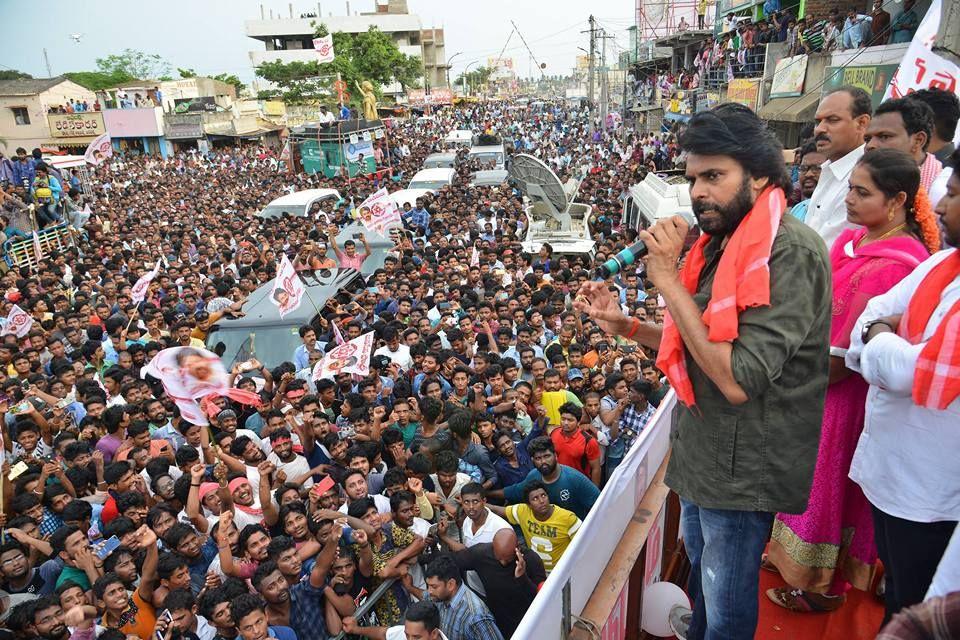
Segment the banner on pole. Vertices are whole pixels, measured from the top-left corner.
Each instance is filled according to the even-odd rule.
[[[305,287],[288,257],[284,254],[281,261],[271,294],[270,301],[278,308],[280,319],[299,308],[305,292]]]
[[[161,262],[158,258],[153,269],[138,280],[131,289],[131,299],[134,304],[138,304],[144,300],[148,291],[150,282],[155,278],[158,273]]]
[[[317,53],[317,62],[322,63],[332,62],[335,58],[335,54],[333,45],[332,34],[326,36],[313,39],[313,46]]]
[[[113,155],[112,141],[108,133],[103,133],[94,139],[88,146],[84,154],[84,158],[87,163],[97,167]]]
[[[374,333],[372,331],[336,347],[326,353],[323,359],[315,365],[313,372],[313,379],[318,380],[322,378],[330,379],[341,373],[348,373],[363,376],[369,375],[370,367],[370,361],[374,344]]]

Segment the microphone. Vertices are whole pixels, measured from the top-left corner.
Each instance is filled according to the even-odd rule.
[[[642,240],[622,250],[613,256],[595,270],[595,277],[602,280],[605,280],[633,264],[639,259],[643,258],[647,254],[648,248]]]

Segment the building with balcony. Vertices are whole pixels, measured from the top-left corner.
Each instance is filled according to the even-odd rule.
[[[296,17],[291,3],[288,15],[275,15],[272,10],[267,15],[262,4],[260,19],[245,21],[245,35],[263,43],[263,49],[249,52],[251,63],[255,68],[266,62],[279,61],[287,63],[295,61],[307,62],[317,59],[312,42],[315,29],[314,24],[322,22],[332,32],[362,33],[373,26],[390,36],[402,53],[420,58],[424,65],[425,83],[431,87],[447,87],[447,59],[445,54],[443,29],[424,29],[419,15],[409,13],[406,0],[375,0],[374,12],[351,12],[351,2],[345,0],[346,15],[322,15],[319,3],[316,13],[303,13]],[[399,93],[398,85],[385,88],[385,93]],[[255,86],[264,82],[256,81]]]
[[[10,156],[19,147],[25,148],[28,152],[35,148],[43,147],[84,148],[97,136],[104,132],[103,116],[94,110],[97,100],[93,92],[63,77],[43,79],[23,79],[0,81],[0,151]],[[78,102],[87,104],[89,111],[82,113],[48,113],[53,109]]]

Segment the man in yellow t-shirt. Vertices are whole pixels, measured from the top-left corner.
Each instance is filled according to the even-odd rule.
[[[490,509],[501,512],[511,524],[520,526],[527,546],[541,557],[547,574],[555,567],[583,522],[573,512],[551,504],[544,484],[539,481],[529,481],[524,487],[524,504],[510,505],[504,509],[489,505]]]

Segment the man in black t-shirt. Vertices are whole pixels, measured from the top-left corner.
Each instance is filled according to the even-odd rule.
[[[29,593],[41,595],[45,581],[38,570],[34,566],[30,559],[29,551],[21,543],[14,540],[10,540],[0,546],[0,573],[3,579],[2,589],[11,594]]]

